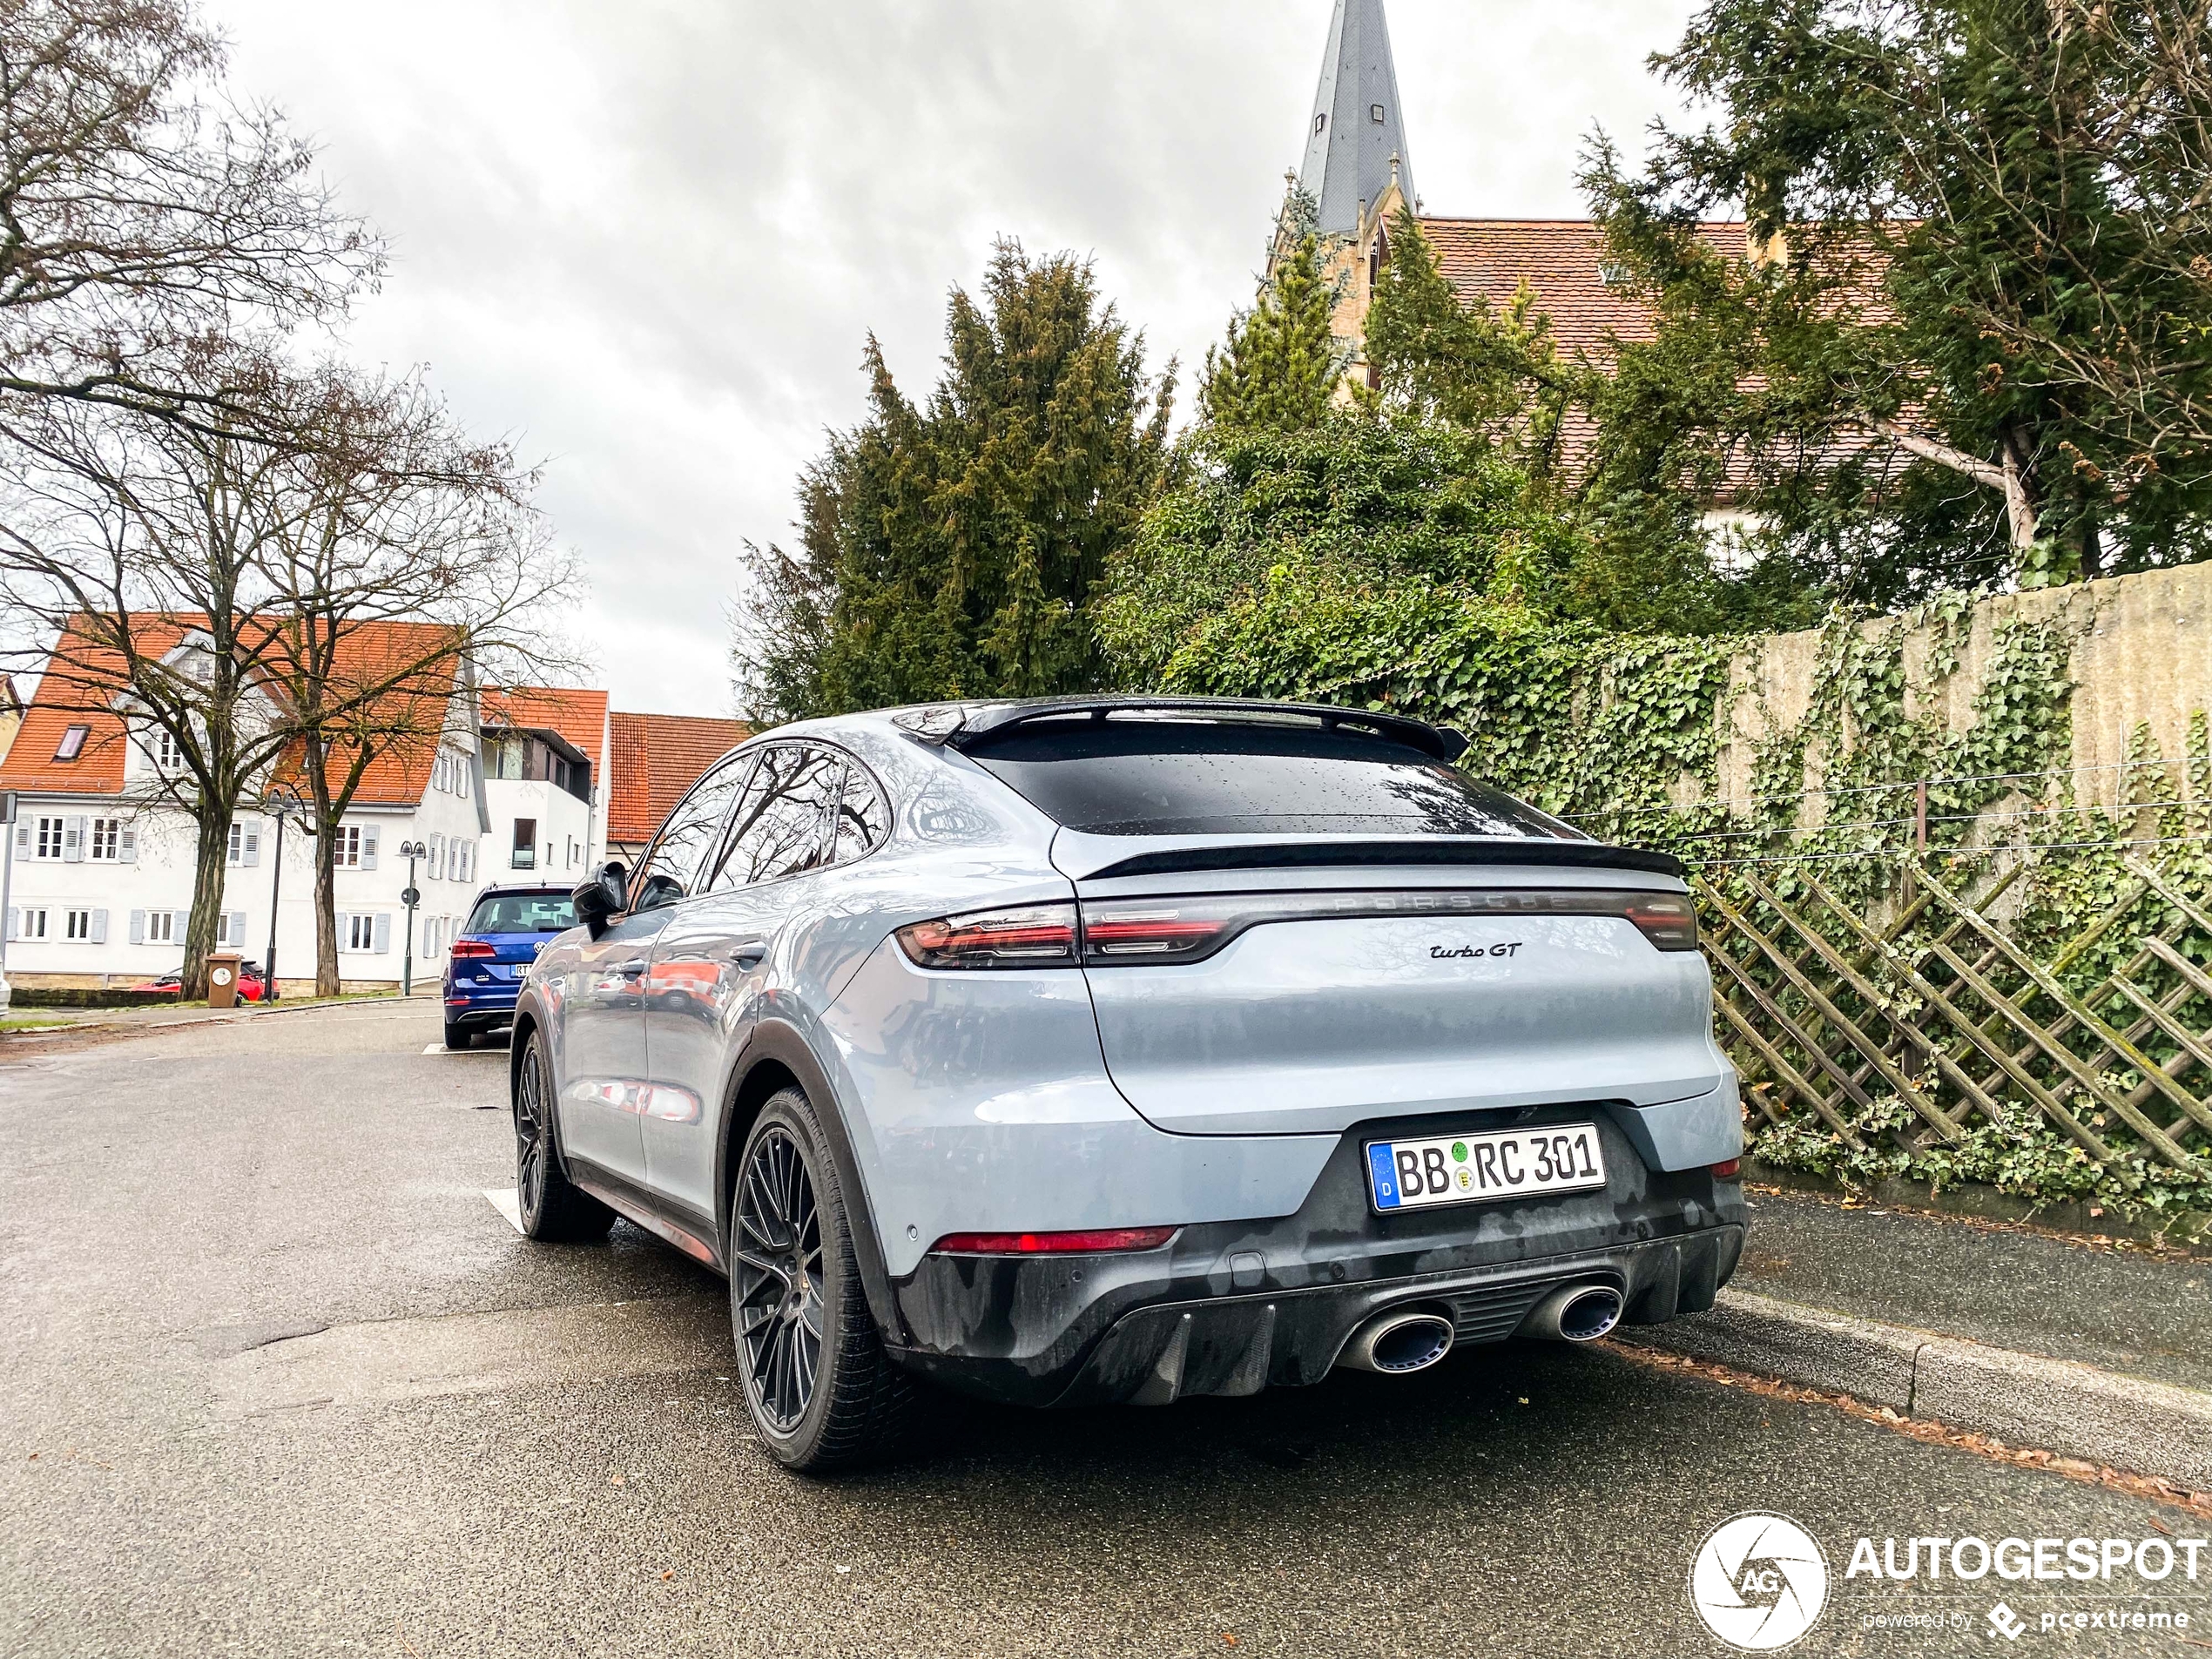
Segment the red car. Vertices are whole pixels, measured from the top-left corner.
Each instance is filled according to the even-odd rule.
[[[266,992],[263,971],[258,964],[247,962],[241,965],[238,991],[239,999],[246,1001],[262,1001]],[[178,994],[181,988],[181,974],[173,973],[129,987],[134,992]]]

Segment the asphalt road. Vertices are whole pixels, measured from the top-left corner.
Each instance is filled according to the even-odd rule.
[[[1342,1374],[1316,1388],[1170,1407],[1051,1416],[937,1403],[906,1460],[833,1485],[786,1476],[752,1443],[731,1373],[720,1283],[625,1224],[605,1247],[543,1248],[519,1239],[483,1194],[511,1184],[502,1053],[432,1054],[434,1010],[367,1005],[46,1051],[0,1048],[0,1652],[10,1655],[1497,1654],[1719,1654],[1684,1592],[1692,1551],[1717,1521],[1753,1508],[1792,1516],[1819,1539],[1832,1570],[1829,1608],[1796,1653],[2188,1653],[2212,1644],[2212,1575],[2140,1601],[2136,1584],[1880,1584],[1844,1574],[1858,1535],[2189,1536],[2209,1529],[2180,1511],[1593,1351],[1534,1345],[1472,1352],[1407,1380]],[[2164,1633],[2036,1631],[2045,1609],[2186,1611],[2198,1646]],[[2031,1626],[2008,1643],[1983,1623],[2000,1595]],[[1933,1613],[1964,1629],[1868,1629],[1869,1617]]]

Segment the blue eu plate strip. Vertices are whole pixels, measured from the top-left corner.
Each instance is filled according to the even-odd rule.
[[[1378,1143],[1368,1147],[1371,1171],[1371,1180],[1376,1205],[1382,1209],[1399,1207],[1401,1202],[1396,1185],[1392,1146]]]

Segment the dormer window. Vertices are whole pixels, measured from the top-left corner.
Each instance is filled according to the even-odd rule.
[[[1317,113],[1314,122],[1313,131],[1316,135],[1322,133],[1325,129],[1327,119],[1326,113]]]
[[[1372,124],[1380,125],[1386,124],[1386,117],[1385,106],[1379,103],[1371,106],[1370,118]]]
[[[74,762],[79,759],[89,733],[89,725],[79,724],[68,726],[62,736],[54,755],[55,762]]]

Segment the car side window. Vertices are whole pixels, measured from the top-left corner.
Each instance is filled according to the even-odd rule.
[[[664,825],[630,886],[636,908],[644,910],[671,903],[698,889],[700,867],[708,848],[715,843],[732,800],[754,765],[753,754],[735,755],[708,772],[682,800]]]
[[[828,861],[830,813],[842,783],[842,756],[819,747],[793,744],[775,745],[763,751],[760,763],[738,806],[718,867],[710,883],[710,890],[725,890],[773,880],[817,867]]]
[[[848,761],[834,825],[833,862],[841,864],[859,858],[881,846],[889,835],[888,807],[872,778],[858,763]]]

